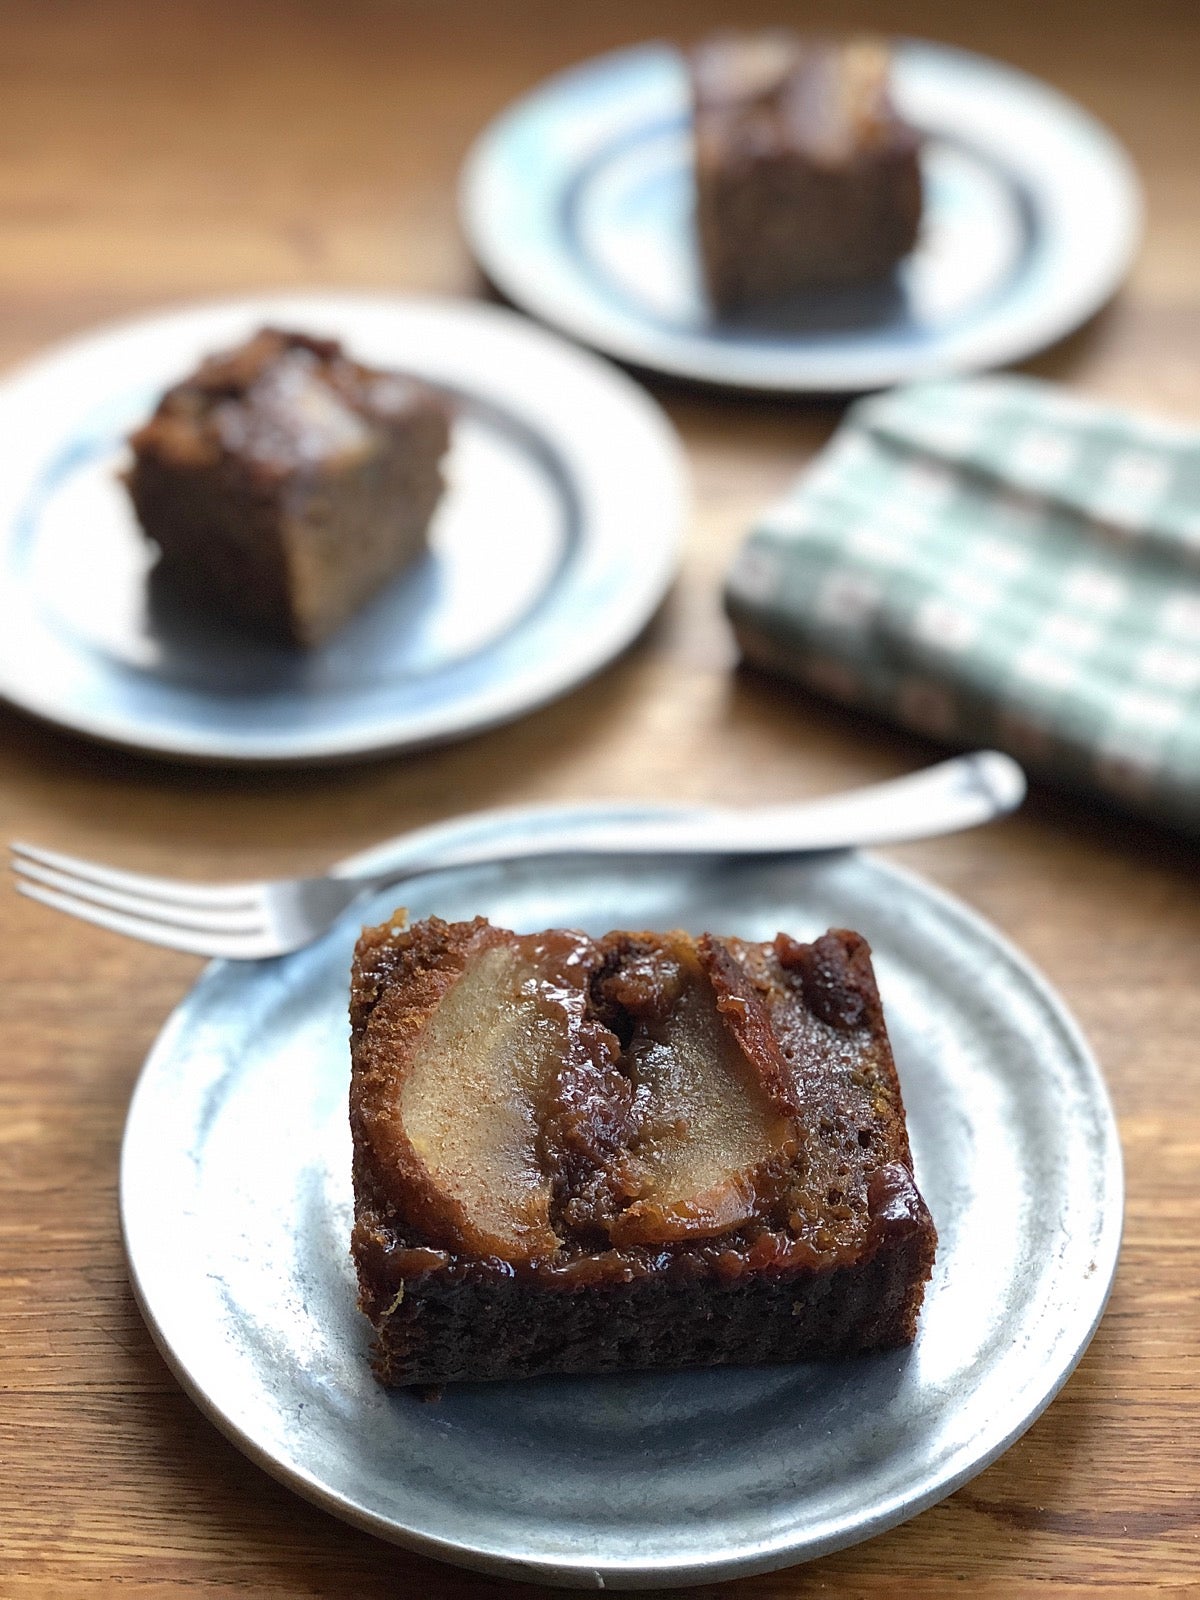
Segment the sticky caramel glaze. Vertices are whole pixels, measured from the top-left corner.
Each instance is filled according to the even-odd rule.
[[[851,162],[857,154],[893,143],[911,143],[912,135],[897,119],[889,93],[890,56],[885,42],[866,35],[839,40],[803,37],[782,29],[746,34],[721,34],[700,43],[691,52],[700,160],[730,157],[748,162],[780,150],[794,150],[816,164],[831,167]]]
[[[613,934],[597,944],[577,934],[511,935],[482,922],[448,925],[433,919],[405,932],[390,924],[364,933],[356,958],[351,1017],[356,1050],[352,1111],[358,1205],[354,1244],[368,1314],[380,1316],[395,1296],[429,1273],[480,1283],[515,1276],[566,1289],[631,1283],[647,1276],[736,1282],[748,1275],[824,1271],[857,1264],[919,1235],[931,1261],[935,1234],[913,1180],[899,1091],[865,940],[837,930],[806,946],[781,934],[772,945],[678,934]],[[403,1088],[429,1020],[471,963],[500,948],[525,963],[526,978],[544,993],[539,1010],[551,1072],[520,1085],[526,1135],[519,1148],[520,1197],[499,1230],[450,1203],[402,1125]],[[681,1146],[702,1111],[675,1117],[661,1078],[673,1028],[689,1008],[705,1018],[701,1029],[752,1138],[736,1148],[727,1181],[681,1199],[663,1180],[663,1144]]]
[[[367,368],[347,358],[337,342],[266,327],[241,346],[205,359],[192,377],[166,391],[151,419],[130,437],[135,459],[149,458],[182,468],[214,467],[227,457],[238,457],[266,485],[301,470],[344,465],[369,457],[382,446],[381,427],[393,425],[421,405],[429,407],[432,391],[403,375]],[[448,426],[448,410],[441,421]]]
[[[784,1064],[767,1036],[766,1017],[754,1018],[755,997],[729,994],[728,975],[713,970],[712,954],[683,932],[663,935],[610,934],[602,943],[606,964],[593,984],[593,1000],[624,1046],[624,1059],[633,1087],[632,1127],[623,1165],[629,1203],[614,1215],[600,1219],[614,1245],[656,1245],[723,1235],[769,1210],[788,1171],[797,1145],[795,1118],[799,1109],[787,1092]]]
[[[771,945],[725,940],[726,947],[763,1001],[774,1034],[791,1071],[797,1097],[807,1110],[800,1123],[802,1143],[784,1205],[788,1231],[810,1240],[819,1251],[853,1249],[869,1220],[887,1209],[880,1189],[872,1205],[870,1174],[886,1168],[911,1174],[911,1158],[899,1087],[866,941],[858,933],[835,929],[808,946],[780,933]]]
[[[563,1243],[550,1224],[551,1183],[542,1148],[542,1126],[561,1074],[581,1075],[592,1060],[615,1056],[616,1043],[587,1012],[588,978],[598,958],[591,940],[561,930],[522,938],[492,927],[482,919],[454,925],[431,919],[405,931],[397,921],[365,932],[357,950],[350,1019],[356,1064],[350,1109],[357,1152],[368,1152],[355,1176],[438,1246],[526,1265],[549,1259]]]

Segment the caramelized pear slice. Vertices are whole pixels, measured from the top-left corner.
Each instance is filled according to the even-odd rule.
[[[423,950],[419,979],[387,989],[366,1022],[366,1045],[376,1033],[390,1082],[374,1095],[368,1078],[362,1104],[364,1124],[392,1179],[403,1208],[434,1243],[475,1255],[526,1263],[551,1256],[560,1245],[550,1220],[551,1183],[539,1160],[539,1123],[585,1008],[587,968],[581,957],[589,942],[570,933],[524,938],[482,925],[442,925],[449,947],[439,963]]]
[[[640,1130],[629,1158],[638,1196],[609,1226],[614,1244],[653,1244],[723,1234],[753,1217],[765,1189],[796,1149],[794,1121],[780,1108],[761,1071],[718,1006],[718,992],[687,935],[670,935],[663,939],[663,952],[683,980],[678,998],[663,1023],[631,1040],[630,1053],[642,1116]]]

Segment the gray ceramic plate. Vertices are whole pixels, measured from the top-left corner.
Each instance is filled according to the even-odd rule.
[[[813,295],[767,321],[714,321],[705,303],[693,241],[688,88],[680,54],[662,43],[604,56],[549,80],[503,114],[480,138],[464,170],[461,201],[465,229],[483,269],[512,302],[619,359],[676,376],[752,389],[792,392],[855,391],[1012,363],[1065,335],[1101,307],[1127,271],[1140,231],[1140,191],[1128,157],[1109,133],[1077,105],[1038,81],[992,60],[926,42],[907,39],[897,45],[893,86],[902,113],[924,134],[925,215],[920,243],[891,284],[868,291]]]
[[[867,1538],[928,1507],[981,1469],[1028,1427],[1071,1372],[1099,1321],[1115,1266],[1122,1223],[1122,1164],[1111,1109],[1097,1066],[1062,1004],[1028,963],[974,915],[917,879],[865,856],[839,855],[794,864],[694,865],[543,863],[446,873],[409,886],[410,914],[465,918],[481,912],[513,928],[681,926],[760,938],[850,924],[872,940],[908,1109],[918,1179],[941,1232],[938,1261],[913,1349],[837,1364],[449,1387],[438,1404],[380,1390],[368,1372],[369,1327],[357,1312],[348,1248],[351,1212],[346,996],[355,917],[308,950],[274,963],[212,966],[173,1016],[148,1060],[130,1108],[122,1159],[120,1206],[133,1282],[148,1324],[182,1384],[249,1457],[319,1505],[389,1540],[485,1571],[583,1586],[632,1587],[711,1580],[784,1566]],[[364,908],[364,918],[389,915],[399,892]]]
[[[0,487],[0,696],[46,719],[105,740],[176,758],[255,763],[329,761],[444,741],[515,717],[580,683],[630,643],[658,605],[673,575],[686,507],[685,473],[677,440],[659,408],[623,374],[510,312],[472,303],[347,294],[269,296],[190,308],[100,331],[49,354],[0,382],[0,433],[6,448]],[[452,393],[460,406],[448,466],[449,489],[434,520],[430,555],[391,585],[325,647],[310,654],[267,646],[180,608],[154,581],[150,555],[117,477],[126,433],[203,354],[237,341],[265,322],[336,336],[363,361],[415,371]]]

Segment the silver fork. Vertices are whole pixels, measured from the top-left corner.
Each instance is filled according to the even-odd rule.
[[[552,856],[733,856],[807,853],[919,839],[972,827],[1013,811],[1025,796],[1025,777],[1014,761],[999,752],[983,751],[947,761],[898,779],[815,801],[743,810],[618,806],[567,811],[559,807],[478,813],[405,835],[321,876],[209,885],[131,873],[17,841],[11,847],[17,890],[45,905],[141,940],[208,957],[251,961],[289,953],[319,938],[358,898],[415,876],[451,868]]]

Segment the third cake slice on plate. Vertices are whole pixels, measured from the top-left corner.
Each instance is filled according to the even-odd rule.
[[[810,290],[875,282],[885,278],[916,243],[923,204],[918,135],[897,114],[891,95],[891,54],[884,41],[865,36],[837,39],[805,38],[782,29],[759,33],[718,35],[693,48],[688,57],[693,97],[697,234],[710,301],[719,313],[758,307]]]

